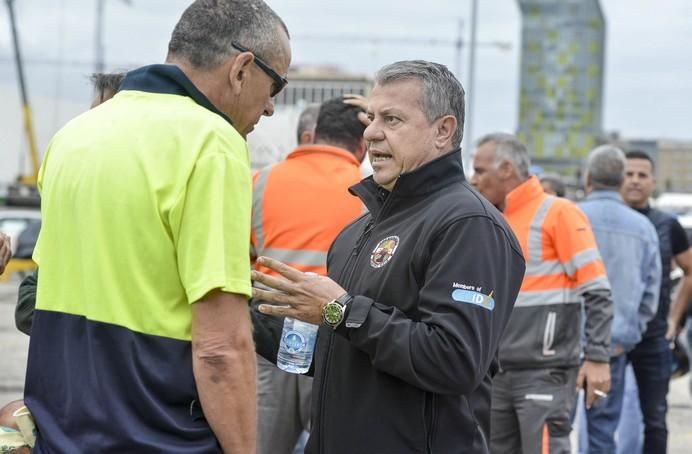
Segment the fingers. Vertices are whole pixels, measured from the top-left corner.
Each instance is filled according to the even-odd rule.
[[[367,127],[368,126],[371,124],[371,121],[367,114],[363,112],[359,112],[357,116],[358,120],[365,126]]]
[[[592,386],[587,385],[586,390],[586,396],[585,405],[586,409],[590,409],[594,402],[596,401],[597,397]]]
[[[586,398],[585,405],[587,409],[590,409],[593,404],[599,400],[607,398],[609,387],[607,385],[607,389],[599,388],[592,384],[587,385]]]
[[[259,304],[258,309],[261,313],[274,316],[289,317],[294,317],[293,311],[290,307],[265,304]]]
[[[367,109],[368,100],[364,96],[356,94],[344,94],[343,96],[345,104],[351,105],[357,107],[359,107],[364,110],[368,110]]]
[[[290,300],[286,294],[281,292],[265,290],[253,287],[253,297],[263,301],[274,303],[285,306],[290,304]]]
[[[673,324],[669,322],[667,331],[665,335],[666,340],[671,341],[672,341],[678,336],[680,331],[679,327],[677,323]]]
[[[591,408],[591,407],[597,400],[606,398],[610,389],[610,380],[601,377],[591,380],[587,379],[586,388],[586,398],[585,405],[587,409]]]
[[[304,273],[277,260],[265,256],[261,256],[257,258],[257,263],[270,269],[280,274],[286,278],[291,281],[295,281],[299,280],[305,276]]]
[[[359,112],[357,116],[360,122],[366,127],[370,125],[371,121],[366,113],[368,105],[368,100],[363,96],[355,94],[343,94],[344,99],[343,103],[353,106],[357,107],[363,110],[363,112]]]
[[[584,385],[585,375],[584,369],[582,366],[579,370],[578,375],[576,381],[576,388],[577,392],[581,391]]]
[[[291,287],[291,283],[285,279],[274,276],[268,275],[264,273],[257,271],[253,270],[251,273],[251,277],[253,281],[258,282],[270,288],[284,292],[289,292]]]
[[[604,381],[603,385],[598,388],[600,389],[606,393],[610,392],[611,386],[611,382],[609,378],[607,381]]]
[[[607,397],[607,393],[602,391],[598,389],[595,389],[594,392],[595,395],[600,398],[604,398]]]

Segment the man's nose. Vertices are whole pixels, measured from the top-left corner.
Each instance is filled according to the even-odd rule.
[[[272,116],[274,113],[274,105],[273,98],[270,98],[267,104],[263,113],[266,116]]]
[[[379,123],[373,120],[365,129],[363,135],[364,139],[368,142],[377,141],[382,140],[382,136],[381,129],[377,123]]]

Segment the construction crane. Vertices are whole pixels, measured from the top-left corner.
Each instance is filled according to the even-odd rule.
[[[15,61],[18,77],[22,105],[23,127],[27,142],[31,168],[29,175],[20,173],[15,183],[9,186],[6,202],[9,205],[23,205],[36,206],[40,205],[40,201],[36,185],[39,167],[39,161],[31,110],[28,98],[21,54],[15,16],[14,5],[14,0],[6,0],[6,4],[9,12],[9,16],[14,49]]]

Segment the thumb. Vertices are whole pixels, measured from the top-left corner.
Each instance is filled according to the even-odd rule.
[[[371,121],[366,113],[362,112],[359,112],[357,116],[359,121],[366,127],[370,125]]]
[[[579,369],[578,375],[576,381],[576,390],[579,391],[583,388],[583,384],[585,379],[585,374],[584,369],[583,367]]]
[[[666,334],[665,335],[666,340],[671,341],[673,341],[677,335],[677,331],[676,326],[678,325],[669,322]]]

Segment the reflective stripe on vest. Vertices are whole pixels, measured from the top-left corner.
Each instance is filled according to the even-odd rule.
[[[600,254],[596,248],[590,248],[576,253],[569,261],[562,263],[558,260],[543,260],[542,242],[543,238],[542,226],[553,203],[556,199],[551,196],[543,200],[531,222],[527,239],[528,255],[523,288],[530,288],[537,284],[542,283],[541,287],[549,286],[544,290],[522,290],[516,300],[515,307],[541,306],[548,305],[581,303],[580,295],[585,291],[597,288],[610,288],[606,277],[598,277],[583,284],[577,288],[573,288],[574,283],[571,279],[579,269],[593,262],[600,260]]]
[[[578,293],[568,288],[534,291],[524,291],[520,292],[516,300],[514,307],[542,306],[560,304],[576,304],[580,303],[580,298]]]
[[[537,274],[546,274],[534,271],[534,269],[538,269],[542,267],[543,263],[542,246],[542,226],[546,216],[555,199],[554,197],[547,197],[540,205],[529,227],[529,234],[527,243],[528,251],[528,256],[526,264],[526,275]]]
[[[530,224],[527,242],[528,252],[526,267],[525,279],[540,278],[549,275],[561,275],[560,278],[564,277],[564,268],[558,260],[543,260],[542,242],[543,238],[542,227],[546,217],[555,199],[554,197],[546,197],[537,210]],[[525,291],[520,291],[514,307],[523,307],[562,304],[580,301],[573,297],[571,289],[567,286],[561,286],[560,288],[547,290]],[[559,279],[560,284],[568,284],[563,279]]]
[[[312,268],[313,267],[325,268],[327,259],[327,252],[303,249],[304,250],[298,250],[275,248],[264,248],[265,236],[263,221],[263,206],[265,189],[272,166],[259,170],[253,190],[252,226],[255,236],[255,245],[251,247],[251,255],[255,257],[264,256],[301,268],[306,267]]]
[[[590,280],[586,282],[581,285],[576,289],[579,294],[593,290],[611,290],[610,284],[606,276],[601,276]]]
[[[308,267],[324,267],[327,260],[327,252],[308,250],[296,250],[272,248],[267,248],[262,251],[262,255],[278,260],[284,263],[302,265]]]
[[[592,262],[601,260],[600,254],[597,248],[591,248],[581,251],[576,254],[568,261],[563,264],[567,272],[570,277],[574,276],[579,269],[584,266]]]
[[[259,171],[253,190],[252,219],[252,226],[255,236],[255,242],[256,242],[254,250],[255,256],[263,255],[264,243],[263,213],[263,196],[268,177],[271,167],[267,167]]]
[[[538,276],[562,273],[565,273],[572,278],[580,268],[590,263],[601,259],[599,252],[596,248],[590,248],[575,254],[569,261],[562,263],[557,260],[547,260],[537,263],[531,263],[530,268],[528,263],[526,275],[531,276]]]

